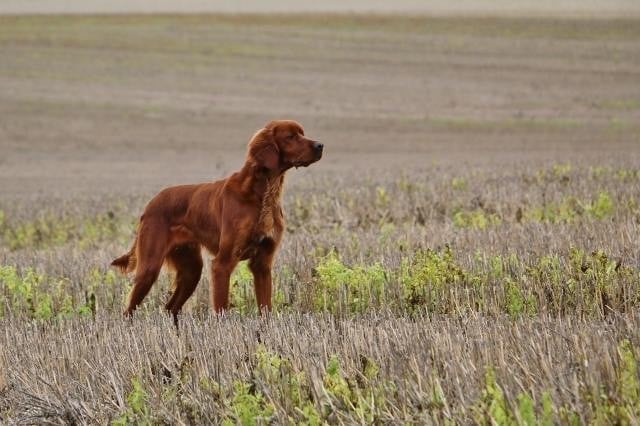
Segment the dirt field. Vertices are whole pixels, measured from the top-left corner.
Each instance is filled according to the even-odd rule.
[[[295,175],[373,168],[419,168],[440,163],[506,163],[608,156],[637,156],[640,130],[640,20],[591,20],[416,18],[317,15],[283,16],[211,16],[0,17],[0,104],[1,194],[15,196],[34,193],[120,192],[136,187],[154,190],[165,184],[214,178],[240,164],[245,144],[253,132],[272,117],[291,117],[303,122],[308,132],[327,144],[326,160],[315,170]]]

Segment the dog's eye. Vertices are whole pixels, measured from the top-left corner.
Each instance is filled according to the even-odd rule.
[[[293,134],[289,134],[287,137],[287,139],[291,140],[295,138],[296,135],[292,133]]]

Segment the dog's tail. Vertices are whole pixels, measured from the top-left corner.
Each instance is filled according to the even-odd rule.
[[[117,258],[111,262],[111,266],[118,268],[121,272],[125,274],[133,271],[136,267],[137,263],[136,248],[137,242],[137,238],[136,238],[130,250],[125,254]]]

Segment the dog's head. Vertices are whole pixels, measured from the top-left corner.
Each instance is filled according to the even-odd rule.
[[[323,144],[305,137],[303,127],[298,123],[291,120],[276,120],[270,122],[262,129],[257,132],[249,143],[248,160],[253,162],[258,167],[271,173],[280,173],[292,167],[305,167],[321,159],[323,151]]]

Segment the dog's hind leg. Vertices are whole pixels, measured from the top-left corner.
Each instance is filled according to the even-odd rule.
[[[163,221],[159,220],[145,219],[140,227],[136,245],[136,256],[137,264],[133,287],[130,293],[128,306],[124,313],[125,316],[130,315],[137,307],[148,293],[154,283],[157,279],[169,248],[169,229]]]
[[[172,249],[167,256],[166,260],[169,265],[175,269],[176,273],[174,284],[174,291],[172,296],[165,306],[166,309],[173,314],[174,322],[177,322],[177,317],[182,307],[195,290],[200,280],[203,267],[203,261],[199,244],[191,243],[193,244],[183,244]]]

